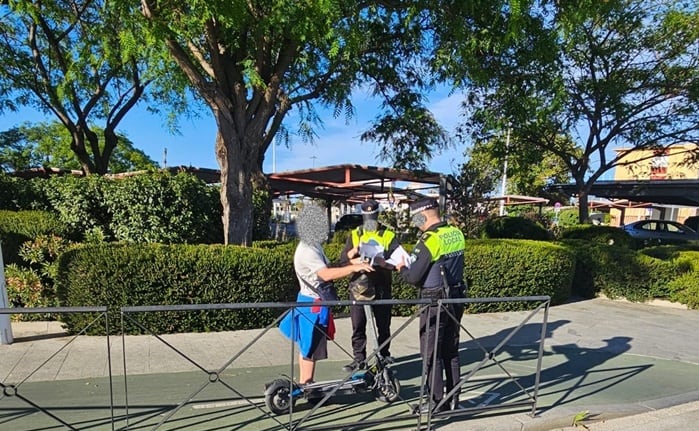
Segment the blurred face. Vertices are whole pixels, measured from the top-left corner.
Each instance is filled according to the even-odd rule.
[[[411,225],[419,229],[421,229],[427,220],[427,218],[425,214],[425,210],[416,214],[412,215],[411,220]]]
[[[378,218],[378,213],[373,213],[371,214],[363,214],[363,224],[362,226],[364,231],[374,231],[378,230],[378,223],[377,216]]]
[[[329,226],[324,208],[312,203],[303,207],[298,216],[296,222],[297,233],[301,241],[305,242],[310,245],[318,246],[328,239]]]

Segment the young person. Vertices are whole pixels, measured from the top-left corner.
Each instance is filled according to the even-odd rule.
[[[296,302],[317,302],[321,300],[319,292],[329,288],[333,280],[348,276],[352,273],[360,271],[372,272],[373,268],[368,264],[356,259],[346,266],[331,267],[322,247],[328,236],[329,227],[324,209],[312,203],[304,206],[296,220],[297,233],[300,241],[296,248],[294,256],[294,268],[300,287]],[[284,335],[296,342],[299,350],[299,384],[313,383],[316,360],[327,359],[327,338],[332,339],[334,331],[330,306],[300,306],[290,311],[280,323],[280,329]]]

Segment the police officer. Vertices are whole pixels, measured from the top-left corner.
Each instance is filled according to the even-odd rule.
[[[462,232],[456,227],[448,224],[440,219],[438,202],[433,199],[423,199],[410,204],[411,224],[419,229],[422,233],[410,256],[410,261],[399,263],[396,268],[407,283],[417,286],[420,290],[420,297],[436,300],[444,298],[459,298],[465,296],[465,287],[463,281],[465,240]],[[420,347],[423,364],[423,368],[431,396],[429,402],[420,407],[420,413],[425,414],[436,407],[442,400],[460,381],[459,342],[460,321],[464,310],[463,304],[451,304],[447,307],[439,307],[435,304],[424,309],[420,316]],[[444,403],[441,410],[454,409],[458,408],[458,390],[452,399]],[[435,344],[436,337],[437,361],[433,363]],[[447,308],[455,316],[453,320],[447,313]],[[439,313],[439,326],[437,326],[437,317]],[[443,371],[446,378],[442,382]]]
[[[368,244],[383,248],[383,256],[389,257],[400,245],[394,232],[378,222],[379,204],[376,200],[369,200],[361,204],[362,225],[352,230],[350,235],[340,256],[341,264],[349,261],[360,256],[359,244]],[[373,299],[391,299],[392,272],[396,267],[387,263],[382,259],[377,259],[374,263],[375,272],[365,273],[355,273],[350,276],[350,287],[354,283],[366,283],[370,291],[375,294]],[[350,315],[353,329],[352,336],[353,362],[343,367],[344,372],[349,372],[365,368],[366,364],[366,350],[367,338],[366,334],[367,318],[363,306],[350,306]],[[381,345],[390,338],[391,305],[373,305],[372,309],[376,323],[378,343]],[[379,350],[387,363],[391,363],[395,360],[390,356],[390,342]],[[360,300],[363,298],[356,298],[351,289],[349,295],[351,300]]]

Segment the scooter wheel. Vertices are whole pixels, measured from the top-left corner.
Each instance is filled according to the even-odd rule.
[[[381,382],[375,390],[376,392],[376,399],[383,402],[390,403],[396,401],[400,398],[400,388],[401,390],[400,382],[397,377],[391,376],[388,381]]]
[[[289,381],[283,380],[276,380],[268,386],[265,392],[265,402],[267,407],[274,413],[278,415],[288,413],[290,409],[295,403],[295,399],[291,397]]]

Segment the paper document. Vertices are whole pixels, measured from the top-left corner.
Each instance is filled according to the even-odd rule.
[[[360,256],[364,259],[370,260],[377,256],[382,256],[384,250],[383,246],[372,240],[367,243],[359,243],[359,252]]]
[[[406,267],[410,268],[410,256],[405,249],[400,245],[391,255],[386,261],[388,263],[395,266],[403,262]]]

